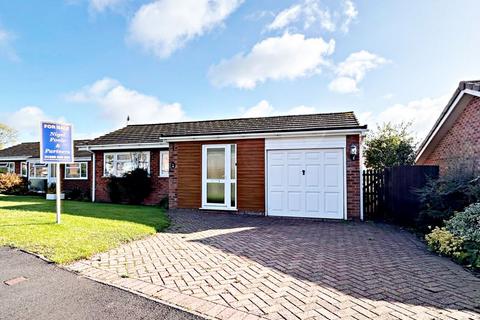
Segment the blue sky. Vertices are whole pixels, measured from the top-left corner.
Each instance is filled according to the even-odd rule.
[[[231,117],[354,110],[362,122],[372,125],[385,121],[411,121],[419,139],[428,130],[460,80],[480,78],[480,43],[478,39],[480,2],[475,0],[454,1],[442,0],[421,1],[313,0],[162,0],[154,1],[110,0],[0,1],[0,120],[18,129],[20,141],[36,140],[40,120],[59,120],[73,123],[77,137],[93,137],[124,125],[128,114],[132,123],[163,122]]]

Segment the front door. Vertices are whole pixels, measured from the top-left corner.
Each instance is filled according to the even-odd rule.
[[[219,145],[204,145],[202,151],[202,208],[211,209],[224,209],[229,210],[236,209],[237,205],[236,189],[236,144]]]

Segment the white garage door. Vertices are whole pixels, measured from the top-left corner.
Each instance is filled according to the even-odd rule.
[[[344,218],[344,182],[343,153],[342,149],[311,149],[307,150],[274,150],[268,151],[267,159],[268,181],[267,191],[268,215],[275,216],[284,216],[340,219]]]

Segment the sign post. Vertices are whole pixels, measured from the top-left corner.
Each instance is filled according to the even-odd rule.
[[[41,125],[40,153],[41,163],[55,164],[56,168],[56,220],[57,224],[61,224],[61,193],[60,164],[70,163],[74,162],[74,155],[73,134],[72,125],[52,122],[42,122]]]

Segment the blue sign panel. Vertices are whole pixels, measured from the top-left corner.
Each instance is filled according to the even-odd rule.
[[[41,127],[41,133],[40,152],[41,162],[48,163],[70,163],[74,162],[73,141],[72,126],[68,124],[64,124],[48,122],[42,122]]]

